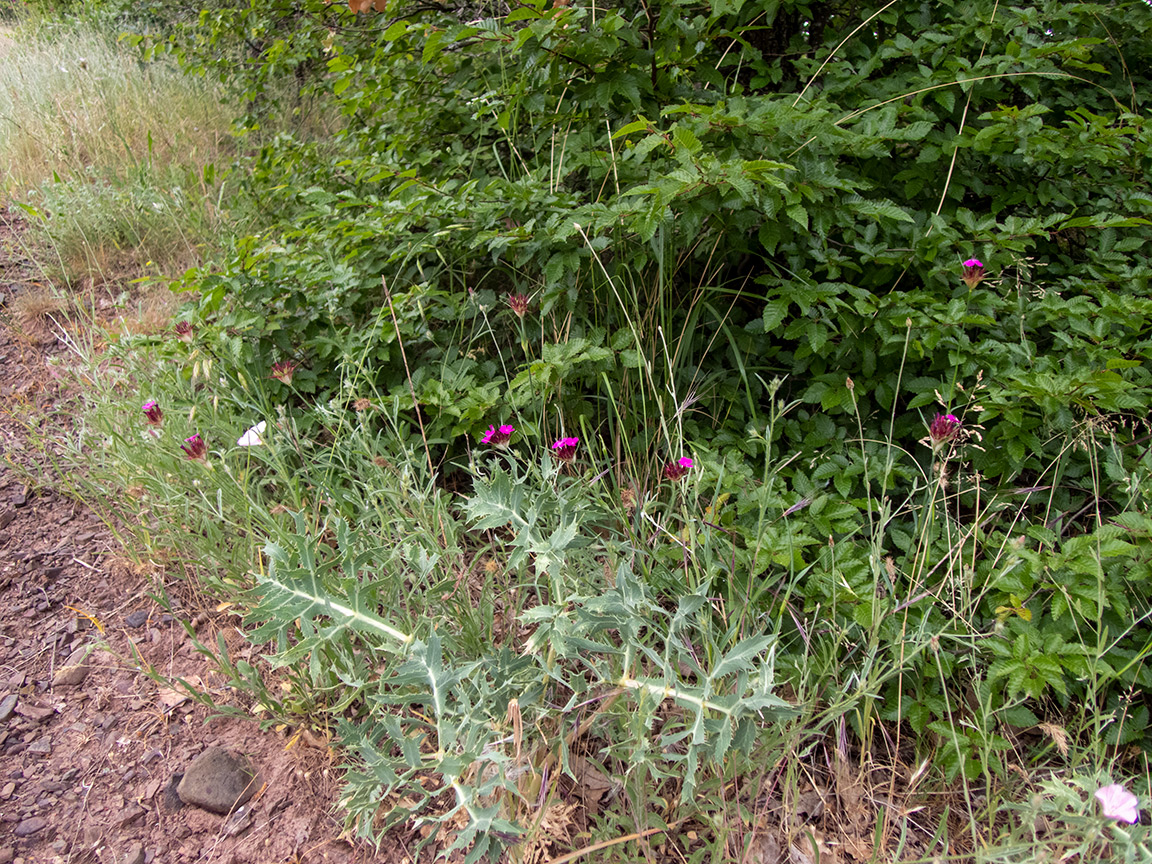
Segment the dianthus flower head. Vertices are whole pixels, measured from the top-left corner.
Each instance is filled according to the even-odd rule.
[[[527,295],[517,293],[508,295],[507,302],[512,311],[520,318],[523,319],[528,311],[530,299]]]
[[[271,370],[271,377],[276,379],[287,385],[291,385],[293,377],[298,365],[295,361],[289,360],[282,360],[272,365]]]
[[[962,263],[962,278],[971,290],[985,278],[984,265],[980,260],[972,258]]]
[[[194,434],[183,441],[185,442],[180,445],[188,458],[195,460],[204,460],[207,455],[207,446],[199,434]]]
[[[179,321],[174,326],[174,332],[181,341],[188,342],[193,341],[194,335],[194,329],[190,323],[186,321]]]
[[[502,447],[506,445],[515,430],[513,425],[503,424],[498,427],[494,425],[490,426],[483,434],[481,441],[484,444],[488,444]]]
[[[668,462],[665,466],[663,472],[665,478],[671,481],[675,481],[684,477],[694,464],[692,459],[688,457],[683,457],[675,462]]]
[[[566,437],[557,440],[550,446],[555,456],[562,461],[571,462],[575,457],[575,453],[580,439],[576,437]]]
[[[929,439],[934,450],[939,448],[956,438],[959,433],[961,425],[959,418],[951,414],[937,414],[929,426]]]
[[[142,405],[142,410],[148,423],[153,426],[160,426],[163,421],[163,413],[155,400],[149,400]]]
[[[1104,817],[1132,824],[1138,823],[1139,814],[1139,802],[1136,796],[1120,784],[1113,784],[1097,790],[1094,794],[1101,805],[1101,812]]]

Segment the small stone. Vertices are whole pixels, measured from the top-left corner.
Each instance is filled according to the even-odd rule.
[[[163,799],[165,809],[169,812],[175,812],[179,810],[184,806],[184,802],[180,798],[177,790],[184,776],[181,772],[173,775],[164,790]]]
[[[56,671],[53,678],[53,686],[76,686],[83,682],[92,667],[83,664],[91,651],[91,647],[80,647],[72,652],[61,668]]]
[[[144,808],[136,804],[130,804],[116,816],[116,824],[121,828],[127,827],[135,822],[144,816],[146,812]]]
[[[52,749],[52,742],[50,737],[45,737],[36,741],[29,745],[27,752],[32,755],[43,756],[47,756],[51,755]]]
[[[127,627],[135,629],[140,627],[147,623],[149,615],[147,609],[140,609],[132,612],[126,616],[124,620]]]
[[[14,831],[16,837],[28,837],[42,830],[48,825],[47,820],[39,816],[35,816],[30,818],[25,819],[18,824]]]
[[[16,514],[11,508],[0,512],[0,529],[5,528],[15,519]]]
[[[9,864],[13,861],[14,855],[14,849],[10,846],[3,847],[0,847],[0,864]]]
[[[7,800],[11,797],[15,790],[16,786],[15,782],[10,781],[0,789],[0,800]]]
[[[204,751],[189,765],[176,791],[183,803],[195,805],[214,813],[225,814],[249,800],[259,787],[259,779],[245,757],[233,754],[220,747],[213,747]]]
[[[52,707],[34,703],[20,702],[16,708],[16,712],[20,715],[35,723],[42,723],[54,716],[56,712]]]
[[[251,826],[253,820],[251,807],[244,805],[236,809],[225,821],[223,828],[223,834],[230,837],[238,835]]]
[[[129,849],[122,860],[123,864],[144,864],[145,858],[145,851],[141,843],[135,843]]]
[[[146,783],[140,795],[141,800],[148,801],[152,799],[159,792],[161,783],[161,778],[155,778]]]
[[[28,500],[27,490],[25,489],[13,493],[10,497],[10,502],[13,506],[18,508],[26,505]]]
[[[0,701],[0,722],[4,722],[10,719],[14,715],[18,699],[18,694],[12,693],[4,696]]]
[[[53,687],[73,686],[77,686],[83,682],[89,673],[89,667],[83,666],[67,666],[57,669],[53,677]]]

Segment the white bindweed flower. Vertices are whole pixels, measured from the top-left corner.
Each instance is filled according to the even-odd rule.
[[[1139,816],[1139,804],[1137,796],[1128,791],[1125,787],[1119,784],[1112,784],[1096,791],[1095,796],[1101,805],[1101,812],[1104,817],[1121,821],[1131,824],[1137,823]]]
[[[263,445],[262,435],[266,427],[266,421],[261,421],[247,430],[237,441],[237,445],[242,447]]]

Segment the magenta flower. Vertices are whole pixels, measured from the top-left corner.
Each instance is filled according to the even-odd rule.
[[[972,258],[962,263],[962,278],[971,290],[973,288],[985,278],[984,266],[980,260]]]
[[[190,323],[186,321],[179,321],[174,326],[174,332],[181,341],[192,343],[194,336],[194,329]]]
[[[149,400],[141,407],[148,423],[153,426],[161,426],[163,419],[163,413],[155,400]]]
[[[554,454],[560,461],[571,462],[575,457],[575,452],[578,446],[579,438],[573,437],[560,438],[550,446]]]
[[[180,445],[182,449],[189,459],[201,461],[205,459],[207,455],[207,446],[199,434],[195,434],[185,439],[184,443]]]
[[[692,459],[688,457],[683,457],[675,462],[668,462],[663,469],[664,477],[671,481],[675,481],[684,477],[692,467],[694,463]]]
[[[507,424],[503,424],[498,427],[491,426],[486,430],[481,439],[482,443],[501,447],[506,446],[512,434],[515,430],[513,426]]]
[[[1138,823],[1139,813],[1139,803],[1137,797],[1120,784],[1113,784],[1095,791],[1095,797],[1100,802],[1102,815],[1107,818],[1133,824]]]
[[[961,426],[959,418],[952,414],[942,415],[938,414],[934,418],[929,428],[929,438],[934,451],[956,438],[959,433]]]
[[[287,385],[291,385],[295,371],[298,367],[297,363],[291,360],[284,360],[273,364],[271,368],[272,373],[270,377],[278,380]]]
[[[507,299],[507,303],[512,310],[519,318],[523,319],[527,313],[529,306],[529,296],[522,294],[510,294]]]

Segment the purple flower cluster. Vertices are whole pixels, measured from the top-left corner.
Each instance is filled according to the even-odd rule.
[[[186,439],[180,446],[188,458],[199,461],[205,460],[208,452],[207,445],[199,434],[194,434]]]
[[[158,404],[155,400],[149,400],[142,406],[142,410],[149,425],[159,427],[163,421],[163,413]]]
[[[929,427],[929,439],[934,450],[938,449],[956,438],[959,434],[961,427],[961,421],[955,415],[949,414],[944,415],[938,414],[934,418]]]
[[[557,440],[551,446],[554,455],[562,461],[567,462],[573,461],[579,441],[578,437],[565,437]]]
[[[665,478],[671,481],[676,481],[682,479],[692,467],[694,463],[692,459],[688,457],[683,457],[675,462],[669,462],[665,465],[663,473]]]
[[[985,278],[984,265],[980,260],[973,258],[963,262],[962,267],[962,279],[971,290]]]
[[[503,424],[498,427],[492,425],[486,430],[481,439],[481,443],[491,445],[502,447],[506,446],[510,439],[515,429],[512,425]]]

